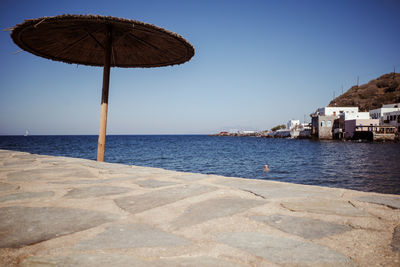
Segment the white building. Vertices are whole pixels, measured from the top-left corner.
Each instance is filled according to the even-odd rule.
[[[319,139],[324,139],[341,138],[343,137],[342,133],[346,130],[344,129],[345,123],[343,122],[350,120],[365,119],[369,119],[369,112],[359,112],[358,107],[324,107],[318,109],[316,113],[311,115],[312,119],[312,125],[311,134]]]
[[[370,113],[368,112],[358,112],[354,113],[342,113],[340,116],[344,121],[351,120],[363,119],[364,120],[370,119]]]
[[[316,115],[327,116],[338,116],[344,113],[351,114],[359,113],[358,112],[358,107],[325,107],[317,109],[319,114]]]
[[[387,112],[383,117],[383,122],[388,125],[394,126],[396,127],[398,132],[400,132],[400,111],[393,111],[391,112]]]
[[[242,130],[244,131],[239,131],[240,134],[248,134],[246,135],[254,134],[257,132],[253,130]]]
[[[311,130],[311,127],[309,123],[301,123],[298,127],[298,128],[300,131],[305,130]]]
[[[369,127],[368,130],[372,132],[373,126],[378,126],[379,124],[379,120],[375,119],[371,119],[367,118],[369,119],[355,119],[347,120],[343,123],[345,123],[344,129],[345,128],[344,138],[349,139],[353,138],[354,132],[356,131],[356,127],[363,127],[361,126]]]
[[[287,128],[286,129],[290,131],[291,130],[296,128],[300,125],[300,121],[298,120],[289,120],[287,124]]]
[[[397,111],[400,111],[400,103],[396,103],[394,104],[390,104],[384,105],[380,108],[372,110],[369,111],[371,119],[379,119],[383,122],[385,119],[384,117],[386,113]]]
[[[393,104],[388,104],[382,105],[382,108],[399,108],[400,107],[400,103],[395,103]]]

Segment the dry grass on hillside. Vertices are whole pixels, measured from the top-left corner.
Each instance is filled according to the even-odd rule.
[[[330,102],[329,106],[358,106],[361,111],[367,111],[381,107],[383,104],[400,103],[400,73],[388,73],[390,74],[385,74],[376,79],[370,81],[366,84],[351,87],[350,89],[340,96],[336,98]]]

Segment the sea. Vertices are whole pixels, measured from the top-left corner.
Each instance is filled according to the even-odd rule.
[[[315,185],[400,195],[400,143],[368,143],[333,141],[320,141],[289,139],[277,139],[246,137],[224,137],[201,135],[107,135],[105,161],[131,165],[155,167],[170,170],[256,179],[280,181],[300,184]],[[97,136],[93,135],[65,136],[0,136],[0,149],[4,149],[28,152],[37,154],[74,157],[95,160],[97,153]],[[265,164],[269,166],[269,172],[264,171]]]

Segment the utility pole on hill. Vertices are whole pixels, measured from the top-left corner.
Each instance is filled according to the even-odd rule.
[[[359,85],[359,76],[357,76],[357,88]]]
[[[393,77],[393,81],[395,78],[396,70],[395,69],[395,65],[393,66],[394,68]]]

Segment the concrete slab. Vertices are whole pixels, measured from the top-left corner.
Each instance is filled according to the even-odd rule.
[[[356,200],[366,202],[383,205],[387,206],[394,209],[400,209],[400,196],[396,197],[392,196],[388,196],[378,195],[380,196],[375,195],[372,195],[368,196],[362,196],[356,199]]]
[[[125,171],[131,169],[132,169],[131,166],[124,164],[112,163],[106,162],[102,162],[86,160],[87,161],[80,163],[84,166],[90,167],[98,169],[102,169],[108,171],[119,171],[123,170]]]
[[[50,182],[53,184],[63,184],[80,185],[98,184],[102,184],[107,182],[107,180],[95,179],[87,180],[74,180],[64,181]]]
[[[26,192],[14,194],[11,194],[3,196],[0,197],[0,202],[4,202],[11,201],[28,199],[35,198],[48,198],[54,196],[54,192],[50,191],[44,191],[42,192]]]
[[[219,241],[225,244],[248,252],[278,264],[297,266],[308,266],[312,265],[325,266],[355,266],[355,264],[347,257],[324,246],[318,245],[310,242],[306,242],[258,232],[233,232],[231,233],[225,233],[218,236]]]
[[[22,260],[20,267],[55,267],[59,266],[68,267],[76,267],[80,266],[91,267],[127,267],[131,266],[136,267],[144,267],[148,266],[148,263],[135,259],[135,257],[122,254],[72,254],[72,255],[53,257],[44,257],[32,256]]]
[[[169,186],[173,185],[177,185],[179,183],[170,182],[166,181],[162,181],[153,179],[149,179],[145,180],[135,181],[135,184],[137,184],[142,187],[149,188],[157,188]]]
[[[150,267],[148,266],[157,267],[173,266],[180,267],[200,266],[205,267],[235,267],[244,266],[233,262],[221,259],[205,256],[189,257],[167,258],[152,260],[139,259],[136,257],[123,254],[71,254],[73,255],[54,257],[29,257],[23,260],[20,267],[48,267],[52,266],[75,267],[79,266],[92,267]]]
[[[371,216],[366,212],[362,210],[355,207],[347,201],[331,199],[308,199],[298,202],[282,202],[282,206],[292,211],[299,212],[308,212],[321,214],[336,215],[344,216],[361,217]]]
[[[25,168],[33,166],[37,164],[38,163],[34,160],[36,159],[26,159],[10,158],[6,158],[2,163],[3,166],[6,167],[20,166],[24,166]]]
[[[118,177],[118,178],[98,179],[89,179],[73,180],[55,181],[56,182],[51,181],[50,183],[55,184],[89,184],[96,184],[113,183],[126,182],[130,182],[134,183],[135,180],[139,178],[133,177]]]
[[[317,187],[309,187],[302,185],[292,184],[288,184],[265,181],[261,181],[252,179],[237,178],[224,181],[221,180],[217,183],[227,186],[239,189],[245,191],[247,191],[253,194],[258,195],[266,199],[287,198],[319,197],[324,198],[333,197],[337,198],[340,194],[340,192],[327,188]]]
[[[315,219],[302,217],[298,217],[283,215],[276,214],[269,216],[251,216],[250,218],[257,221],[261,222],[276,228],[284,232],[299,236],[308,239],[317,239],[332,235],[343,233],[343,232],[352,230],[352,227],[345,225],[333,223]]]
[[[34,155],[29,153],[16,153],[18,154],[14,154],[12,157],[12,158],[16,159],[20,159],[22,160],[26,159],[35,160],[38,158]]]
[[[12,172],[7,175],[9,181],[25,181],[48,180],[55,180],[61,178],[95,178],[96,176],[92,173],[86,169],[80,168],[79,167],[73,168],[64,168],[59,167],[55,168],[46,168],[27,170]]]
[[[242,265],[234,262],[221,259],[207,256],[199,256],[197,257],[181,257],[170,259],[162,259],[157,261],[153,261],[149,262],[151,266],[163,267],[168,266],[191,267],[189,266],[195,267],[199,266],[204,267],[235,267],[244,266]],[[148,266],[143,266],[146,267]]]
[[[400,225],[397,225],[394,230],[392,237],[392,240],[391,245],[392,251],[396,252],[400,252]]]
[[[125,177],[129,177],[133,179],[139,178],[143,178],[143,176],[149,176],[149,170],[145,171],[140,167],[114,163],[101,162],[93,161],[85,160],[87,161],[82,162],[81,165],[99,170],[103,173],[107,174],[108,175],[120,175]]]
[[[61,236],[88,229],[119,218],[117,215],[92,211],[75,209],[51,207],[20,207],[15,206],[0,208],[0,248],[15,248],[30,245]]]
[[[83,250],[112,249],[120,249],[144,247],[159,247],[182,246],[190,244],[190,242],[181,237],[171,234],[144,224],[117,224],[110,226],[103,232],[92,239],[83,241],[76,245],[74,249]]]
[[[86,198],[97,197],[113,195],[127,193],[133,190],[130,188],[125,187],[109,186],[90,186],[92,187],[88,187],[76,188],[74,189],[69,191],[64,197],[69,198]]]
[[[165,189],[161,189],[156,191],[136,196],[131,196],[120,198],[114,200],[117,205],[121,208],[131,213],[138,213],[150,209],[157,207],[163,206],[186,198],[210,192],[216,190],[216,187],[207,186],[198,184],[191,184],[183,186]]]
[[[195,181],[204,179],[208,178],[208,176],[203,174],[186,173],[182,174],[184,175],[174,176],[174,178],[187,181]]]
[[[182,215],[172,222],[175,228],[179,228],[186,227],[205,222],[214,219],[233,215],[245,211],[254,207],[262,205],[266,203],[266,201],[249,199],[231,198],[222,198],[220,199],[211,199],[194,204],[187,208]]]
[[[0,191],[5,191],[16,190],[20,188],[20,186],[12,184],[0,182]]]

